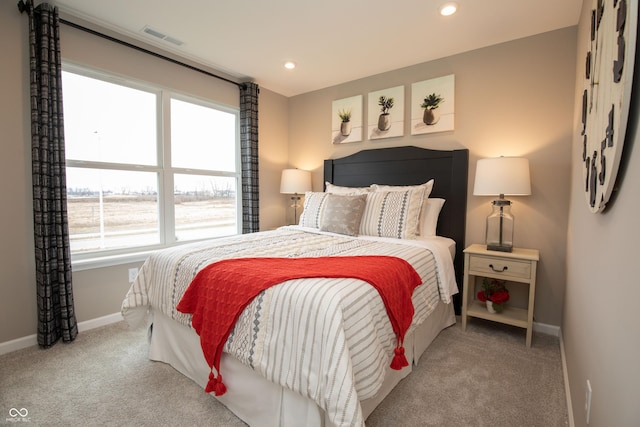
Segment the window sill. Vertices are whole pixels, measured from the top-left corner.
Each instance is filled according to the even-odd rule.
[[[136,263],[145,261],[149,255],[156,251],[153,250],[149,250],[147,251],[109,256],[104,256],[78,260],[72,260],[72,272],[81,271],[127,264],[132,263]]]
[[[94,257],[87,257],[89,254],[84,254],[85,257],[77,258],[72,257],[72,271],[81,271],[127,264],[144,262],[151,254],[169,248],[203,241],[213,239],[222,239],[234,237],[241,233],[229,235],[177,242],[171,245],[165,246],[159,245],[146,247],[137,252],[131,252],[108,255],[97,255]]]

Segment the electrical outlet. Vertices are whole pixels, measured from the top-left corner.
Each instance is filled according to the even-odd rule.
[[[592,388],[589,380],[588,379],[586,383],[585,402],[585,412],[586,424],[589,424],[590,415],[590,411],[592,392]]]
[[[129,283],[133,283],[134,282],[136,278],[138,273],[138,269],[136,268],[130,268],[128,271]]]

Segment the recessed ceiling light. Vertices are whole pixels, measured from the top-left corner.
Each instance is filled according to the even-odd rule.
[[[448,16],[452,15],[456,12],[458,7],[457,3],[453,2],[449,2],[444,4],[440,7],[440,14],[443,16]]]
[[[284,63],[284,67],[287,69],[291,70],[295,68],[296,68],[296,63],[292,61],[288,61]]]

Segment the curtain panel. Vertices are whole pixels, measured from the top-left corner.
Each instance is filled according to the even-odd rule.
[[[47,349],[61,338],[66,342],[73,341],[78,333],[73,297],[71,261],[67,213],[66,169],[65,160],[59,27],[60,20],[57,9],[44,2],[34,8],[32,1],[21,1],[17,4],[21,12],[26,11],[29,18],[30,86],[34,230],[38,320],[38,344]],[[259,232],[258,123],[258,104],[259,86],[254,83],[244,83],[240,86],[240,130],[242,181],[242,207],[243,233]]]
[[[259,204],[258,149],[258,104],[259,88],[257,84],[248,82],[240,86],[240,130],[242,177],[242,211],[243,233],[259,232]]]
[[[78,333],[73,300],[71,260],[67,214],[67,199],[62,98],[61,63],[58,10],[44,2],[34,9],[32,2],[27,2],[29,19],[30,88],[33,201],[38,323],[37,339],[40,346],[44,348],[50,347],[61,338],[66,342],[73,341]]]

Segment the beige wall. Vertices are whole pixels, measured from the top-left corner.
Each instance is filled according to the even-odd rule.
[[[278,194],[280,172],[285,166],[314,170],[314,188],[322,189],[321,169],[323,159],[342,156],[362,149],[401,145],[415,145],[432,148],[469,148],[471,156],[469,183],[471,189],[477,158],[502,155],[526,155],[532,163],[533,196],[515,199],[516,230],[515,245],[540,248],[541,256],[535,320],[559,326],[563,301],[570,142],[575,62],[575,29],[566,29],[394,71],[288,99],[263,88],[260,94],[260,195],[261,229],[273,228],[291,220],[286,196]],[[1,114],[3,150],[0,179],[6,202],[2,211],[3,242],[0,246],[1,262],[0,291],[12,298],[0,298],[0,343],[34,334],[36,321],[31,210],[28,95],[26,39],[26,18],[18,14],[16,5],[3,1],[0,5],[0,39],[3,44],[2,91],[4,98]],[[330,143],[331,100],[400,85],[409,87],[411,83],[447,74],[456,74],[456,131],[411,137],[406,123],[405,137],[335,146]],[[232,86],[63,26],[63,54],[66,60],[118,72],[124,75],[153,81],[166,87],[216,100],[224,104],[237,105],[237,90]],[[117,312],[123,295],[128,288],[127,270],[140,264],[136,263],[73,273],[76,311],[81,322]],[[467,243],[483,241],[484,220],[489,210],[490,198],[469,196]],[[405,109],[409,108],[407,95]]]
[[[288,167],[288,98],[265,89],[261,87],[259,98],[259,149],[260,165],[259,177],[260,183],[260,230],[267,230],[286,224],[287,219],[286,215],[291,210],[287,208],[287,196],[279,194],[281,171]]]
[[[0,2],[0,55],[2,55],[0,70],[0,93],[3,99],[0,103],[0,136],[2,155],[0,155],[0,183],[2,206],[0,212],[0,295],[0,342],[33,334],[36,330],[35,285],[35,273],[33,249],[33,235],[30,155],[28,142],[30,137],[28,99],[29,82],[24,77],[28,72],[28,51],[22,49],[26,42],[25,19],[20,19],[15,2]]]
[[[623,161],[627,165],[618,176],[619,190],[603,214],[592,214],[588,208],[583,189],[582,166],[582,140],[575,131],[572,153],[572,175],[568,235],[567,280],[562,327],[575,425],[579,427],[587,425],[584,410],[586,381],[590,381],[593,390],[589,426],[638,426],[640,422],[640,406],[638,400],[640,393],[640,322],[637,315],[640,298],[638,271],[640,232],[638,222],[640,207],[640,135],[637,128],[640,117],[640,99],[636,96],[630,115],[630,124],[624,148]],[[579,41],[588,36],[592,1],[585,0],[579,28]],[[582,95],[581,81],[583,74],[582,62],[578,61],[576,75],[579,82],[575,89],[576,107]],[[578,43],[578,59],[586,56],[586,43]],[[580,129],[580,109],[576,108],[574,116],[574,129]],[[636,61],[636,84],[640,73],[639,65]]]
[[[640,293],[635,265],[639,254],[635,244],[640,240],[637,213],[640,209],[640,154],[637,124],[640,117],[638,101],[633,108],[631,137],[624,150],[628,163],[616,201],[604,214],[594,215],[588,211],[581,188],[580,140],[574,136],[578,126],[576,76],[581,76],[582,59],[576,60],[576,29],[565,29],[378,75],[289,99],[262,88],[260,96],[260,140],[261,228],[271,228],[285,223],[286,197],[278,194],[280,169],[290,166],[314,170],[314,190],[322,189],[322,160],[369,148],[410,145],[432,148],[469,148],[471,156],[469,183],[471,193],[476,159],[501,155],[526,155],[531,161],[533,196],[514,199],[516,245],[540,248],[542,257],[536,301],[536,321],[562,326],[576,426],[584,426],[584,389],[587,378],[593,386],[591,426],[632,426],[640,419],[639,395],[640,325],[635,312]],[[35,334],[36,322],[30,175],[29,126],[26,36],[26,18],[18,14],[15,2],[0,2],[0,92],[4,96],[0,106],[0,186],[3,203],[0,212],[0,343]],[[456,131],[411,137],[406,124],[405,137],[334,146],[330,142],[331,100],[374,91],[448,74],[456,75]],[[184,73],[160,61],[140,58],[125,49],[94,40],[88,35],[65,29],[65,52],[80,62],[91,61],[99,67],[125,66],[132,75],[153,69],[158,82],[191,93],[207,93],[228,104],[237,102],[234,90],[202,76]],[[75,302],[80,322],[117,312],[127,287],[127,265],[74,273]],[[467,243],[482,241],[490,199],[468,195]],[[580,33],[587,31],[591,0],[585,0]]]
[[[0,343],[32,335],[36,332],[35,284],[33,250],[30,145],[29,98],[27,32],[28,23],[26,17],[19,14],[15,2],[0,2],[0,38],[2,57],[0,88],[4,100],[0,103],[0,116],[2,151],[0,158],[0,185],[2,189],[2,208],[0,212],[0,225],[3,239],[0,245],[0,320]],[[118,73],[122,75],[155,83],[175,91],[212,100],[225,105],[239,106],[238,90],[235,86],[99,38],[64,25],[60,28],[64,60]],[[287,166],[288,99],[262,88],[260,95],[260,207],[262,228],[269,228],[285,224],[284,196],[278,193],[280,171]],[[78,321],[82,322],[119,312],[121,303],[129,286],[127,269],[140,266],[141,262],[116,266],[74,272],[73,279],[75,306]]]
[[[571,137],[574,99],[576,27],[573,27],[502,44],[370,77],[291,98],[289,108],[289,162],[296,167],[313,170],[314,191],[322,191],[322,159],[341,157],[363,149],[408,145],[439,149],[468,148],[470,153],[469,187],[467,225],[467,243],[484,242],[485,220],[490,211],[491,197],[477,197],[472,195],[475,164],[478,158],[504,156],[525,156],[530,160],[533,194],[528,197],[513,198],[513,212],[516,218],[514,240],[516,246],[538,248],[541,254],[536,295],[535,321],[560,326],[565,282],[566,234],[569,191]],[[411,137],[407,119],[403,137],[336,145],[331,145],[331,104],[334,100],[361,94],[365,97],[365,118],[368,92],[405,85],[405,112],[410,111],[411,83],[449,74],[455,74],[455,131]],[[513,289],[513,293],[518,294],[524,289]]]

